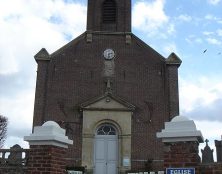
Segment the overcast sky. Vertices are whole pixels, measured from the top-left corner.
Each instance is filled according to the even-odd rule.
[[[181,58],[183,62],[179,70],[180,104],[180,114],[194,120],[197,126],[202,131],[204,138],[209,138],[211,147],[213,147],[215,139],[221,140],[222,128],[222,50],[222,0],[134,0],[132,6],[132,29],[135,34],[165,57],[174,52]],[[0,114],[9,118],[9,123],[8,136],[4,147],[8,148],[16,143],[20,144],[24,147],[28,147],[27,143],[23,142],[23,136],[31,133],[34,101],[36,73],[37,65],[33,57],[42,47],[46,48],[50,54],[73,39],[86,30],[86,26],[87,0],[0,0],[0,90]]]

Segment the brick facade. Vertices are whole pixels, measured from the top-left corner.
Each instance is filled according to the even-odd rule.
[[[117,7],[119,12],[117,18],[117,27],[115,31],[109,30],[109,28],[104,29],[100,24],[101,6],[102,0],[93,1],[88,0],[88,14],[87,31],[60,49],[49,56],[45,52],[43,60],[38,53],[35,58],[38,64],[38,70],[35,101],[33,126],[39,125],[48,120],[54,120],[61,124],[67,131],[69,138],[74,140],[74,144],[69,149],[67,157],[70,161],[70,166],[77,166],[81,165],[82,131],[82,113],[80,109],[80,104],[94,98],[104,95],[106,88],[106,82],[109,77],[111,83],[112,94],[132,104],[136,107],[132,117],[132,140],[131,163],[133,168],[141,168],[145,167],[145,161],[152,159],[160,162],[163,158],[163,145],[160,141],[156,139],[156,133],[162,129],[165,122],[170,120],[170,118],[179,114],[178,83],[178,75],[177,69],[180,63],[176,65],[170,65],[168,61],[158,53],[130,32],[131,30],[131,0],[117,1]],[[108,48],[112,48],[115,52],[116,56],[113,60],[113,75],[108,77],[104,75],[105,61],[103,55],[103,51]]]
[[[133,158],[136,164],[142,159],[153,158],[161,159],[161,151],[159,150],[162,146],[155,137],[155,133],[161,129],[165,121],[169,121],[170,117],[169,93],[169,89],[167,84],[171,83],[167,78],[167,73],[164,59],[150,48],[148,49],[138,46],[141,41],[133,37],[131,45],[126,45],[124,39],[124,35],[93,35],[93,43],[87,44],[83,35],[75,46],[68,47],[60,53],[52,55],[51,59],[48,66],[48,74],[43,74],[46,68],[46,63],[39,64],[38,75],[39,73],[37,84],[36,93],[35,106],[34,125],[40,125],[42,120],[46,121],[50,120],[70,122],[71,130],[69,137],[74,140],[74,145],[70,153],[77,160],[81,159],[81,143],[82,121],[81,113],[78,109],[78,104],[82,103],[90,99],[104,94],[105,88],[104,77],[102,76],[103,68],[103,59],[101,55],[103,50],[107,47],[113,47],[118,55],[115,60],[115,74],[112,85],[113,93],[118,96],[132,103],[137,107],[133,114],[132,153]],[[48,76],[46,88],[42,91],[45,80],[45,76]],[[175,116],[178,109],[174,107],[173,109]],[[106,46],[100,40],[108,41]],[[173,102],[178,100],[177,95]],[[46,98],[44,99],[44,93],[46,93]],[[173,83],[177,83],[176,78]],[[42,113],[41,117],[37,113]],[[45,105],[41,104],[43,100]]]
[[[87,30],[90,31],[106,31],[125,32],[131,32],[131,0],[125,0],[121,2],[120,1],[116,1],[117,11],[116,18],[116,22],[114,23],[103,23],[102,20],[102,11],[103,9],[101,8],[104,2],[104,0],[88,0],[88,6],[87,25]]]

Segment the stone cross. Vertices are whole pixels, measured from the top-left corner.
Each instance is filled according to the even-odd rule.
[[[207,139],[204,141],[206,142],[206,146],[208,146],[209,140]]]

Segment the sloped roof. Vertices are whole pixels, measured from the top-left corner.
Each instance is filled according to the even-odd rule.
[[[132,36],[132,38],[137,44],[139,46],[142,48],[149,50],[152,55],[155,55],[155,57],[160,59],[161,61],[165,62],[166,60],[166,58],[164,57],[142,40],[132,33],[116,32],[89,32],[87,31],[83,33],[82,34],[65,45],[50,55],[50,57],[53,57],[63,52],[65,49],[70,47],[74,45],[80,41],[80,40],[85,38],[87,33],[91,34],[95,34],[108,35],[125,35],[127,34]]]
[[[50,55],[52,57],[56,56],[56,55],[61,53],[67,48],[71,46],[76,44],[77,42],[85,37],[86,32],[83,33],[77,37],[73,39],[73,40],[66,44],[62,47],[57,50]]]
[[[147,49],[151,50],[153,54],[160,58],[160,60],[165,62],[166,60],[162,55],[155,50],[142,40],[132,33],[131,32],[132,37],[136,40],[139,46],[144,48]]]

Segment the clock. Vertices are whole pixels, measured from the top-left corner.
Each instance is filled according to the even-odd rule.
[[[103,55],[106,60],[110,60],[114,58],[115,56],[115,52],[111,49],[106,49],[103,53]]]

